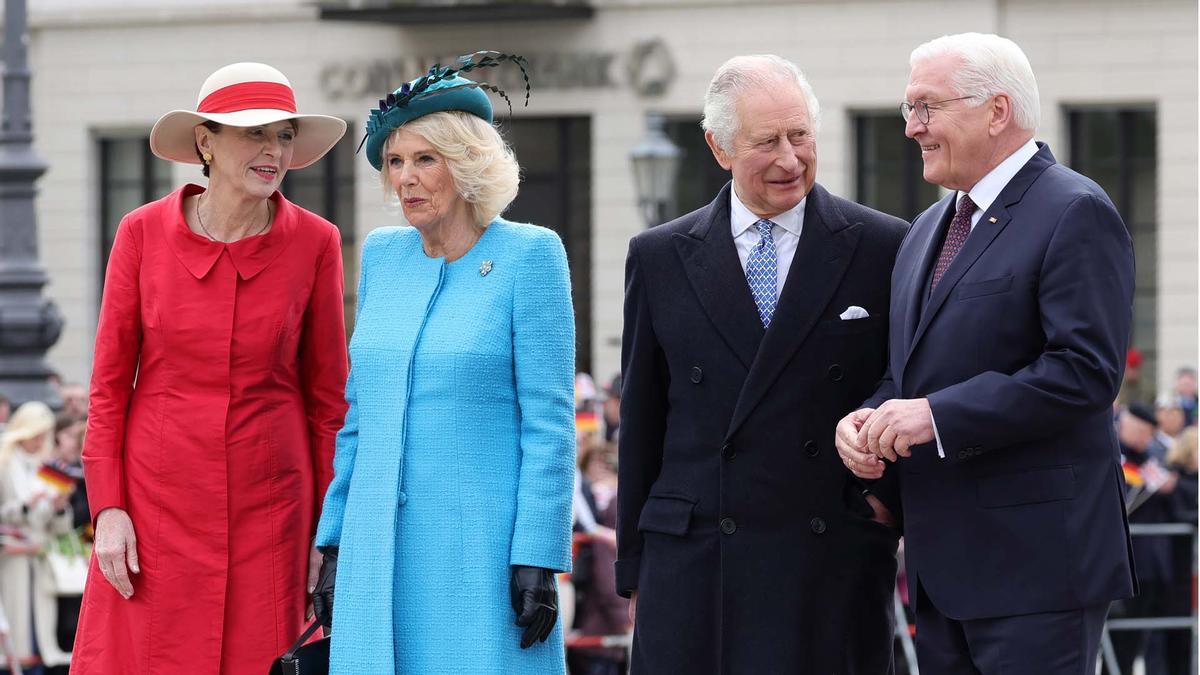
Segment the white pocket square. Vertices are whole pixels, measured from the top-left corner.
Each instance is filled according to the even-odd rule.
[[[848,306],[839,316],[841,320],[852,320],[866,318],[870,315],[868,313],[864,308],[857,306]]]

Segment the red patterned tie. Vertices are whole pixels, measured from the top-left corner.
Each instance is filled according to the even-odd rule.
[[[963,195],[958,205],[957,210],[952,220],[934,269],[931,284],[931,292],[933,291],[963,246],[971,231],[971,217],[976,208],[975,204],[968,195]]]

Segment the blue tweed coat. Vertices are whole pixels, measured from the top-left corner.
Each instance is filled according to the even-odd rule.
[[[327,492],[316,544],[340,546],[330,670],[336,675],[387,674],[405,674],[562,674],[565,670],[561,625],[546,642],[521,651],[509,597],[510,564],[521,564],[566,571],[570,566],[571,506],[574,463],[573,391],[574,327],[567,259],[558,235],[544,228],[496,219],[466,256],[451,263],[425,256],[418,231],[407,227],[377,229],[364,242],[356,327],[350,347],[352,367],[347,387],[348,414],[336,441],[335,476]]]

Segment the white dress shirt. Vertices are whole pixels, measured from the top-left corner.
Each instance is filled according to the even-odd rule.
[[[967,193],[977,207],[971,218],[971,228],[972,232],[984,214],[1011,180],[1038,151],[1036,143],[1030,139],[989,172]],[[941,459],[945,457],[944,449],[936,425],[936,420],[932,420],[938,455]],[[956,208],[964,195],[963,191],[958,191],[956,197]]]
[[[807,199],[807,195],[793,208],[770,219],[774,223],[771,231],[776,250],[777,262],[776,299],[780,296],[796,251],[803,226],[804,210]],[[746,270],[748,259],[753,249],[760,241],[761,237],[754,225],[760,218],[748,209],[737,196],[736,189],[731,189],[730,219],[733,238],[743,272]]]

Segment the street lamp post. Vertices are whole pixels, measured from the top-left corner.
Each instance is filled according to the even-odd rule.
[[[45,352],[57,341],[62,329],[63,320],[56,306],[41,297],[41,289],[48,281],[47,273],[38,260],[36,216],[34,207],[35,183],[48,166],[33,150],[30,93],[30,73],[27,60],[28,40],[25,0],[5,0],[3,59],[3,110],[0,119],[0,390],[16,404],[31,400],[45,401],[57,409],[61,403],[49,384],[50,371],[45,362]]]
[[[672,201],[675,182],[683,152],[664,133],[665,119],[661,114],[651,113],[646,116],[647,133],[630,153],[638,202],[647,228],[666,221],[668,207]]]

